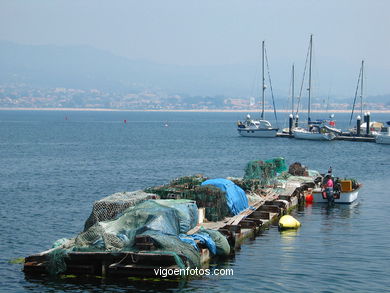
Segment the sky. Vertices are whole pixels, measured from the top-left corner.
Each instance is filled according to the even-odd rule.
[[[365,59],[368,72],[380,72],[383,79],[372,83],[371,92],[377,94],[390,93],[390,85],[385,82],[390,76],[390,39],[388,30],[390,29],[390,1],[386,0],[296,0],[292,1],[270,0],[125,0],[100,1],[96,0],[0,0],[0,40],[9,41],[25,44],[47,45],[87,45],[135,60],[145,60],[162,64],[201,66],[233,64],[250,64],[259,60],[261,40],[265,40],[270,57],[276,67],[282,67],[287,72],[294,61],[302,71],[310,34],[314,34],[314,63],[317,67],[317,71],[321,72],[321,67],[332,66],[323,71],[327,76],[323,78],[322,84],[337,84],[337,74],[330,76],[329,71],[341,73],[344,67],[352,68],[356,74],[351,79],[351,92],[356,81],[361,60]],[[336,87],[334,91],[342,91]]]

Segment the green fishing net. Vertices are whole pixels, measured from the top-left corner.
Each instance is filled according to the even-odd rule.
[[[189,261],[189,265],[194,267],[199,265],[200,261],[200,254],[193,246],[180,240],[178,235],[187,232],[196,226],[198,221],[198,210],[195,201],[181,199],[183,200],[149,200],[139,203],[124,210],[111,220],[97,222],[84,231],[79,234],[74,238],[64,243],[48,254],[48,267],[49,273],[54,274],[63,273],[66,269],[66,257],[69,252],[77,251],[90,252],[137,252],[139,250],[135,244],[137,236],[141,235],[150,237],[154,243],[157,251],[168,252],[179,255],[185,256]]]

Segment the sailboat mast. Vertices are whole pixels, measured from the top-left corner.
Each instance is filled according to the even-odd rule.
[[[361,67],[361,90],[360,94],[361,106],[361,117],[363,117],[363,89],[364,73],[364,60],[362,60]]]
[[[312,60],[312,39],[313,35],[310,35],[310,50],[309,67],[309,79],[308,96],[308,122],[309,124],[311,120],[310,116],[311,112],[311,78]]]
[[[352,120],[356,104],[359,88],[360,85],[360,91],[361,91],[360,95],[361,103],[361,112],[360,117],[363,117],[363,103],[362,99],[363,93],[363,72],[364,60],[362,60],[362,64],[359,71],[359,74],[354,97],[352,109],[350,118],[349,125],[351,125]]]
[[[292,90],[291,94],[292,100],[292,116],[294,113],[294,82],[295,78],[294,73],[294,63],[292,66],[292,87],[291,92]]]
[[[266,42],[262,41],[262,108],[261,117],[262,121],[264,118],[265,104],[265,85],[264,66],[265,48],[265,43]]]

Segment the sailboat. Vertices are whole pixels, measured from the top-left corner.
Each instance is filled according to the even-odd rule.
[[[359,88],[360,86],[360,114],[357,118],[358,121],[361,121],[361,118],[364,117],[364,121],[360,125],[360,134],[356,127],[348,130],[350,135],[356,135],[365,134],[378,135],[381,131],[384,125],[383,123],[374,121],[370,121],[370,112],[363,113],[363,96],[364,74],[364,60],[362,60],[358,78],[357,86],[356,87],[352,110],[351,112],[349,124],[351,126],[356,104]],[[367,132],[367,123],[369,128]]]
[[[326,125],[326,121],[311,121],[311,79],[312,55],[313,35],[310,36],[309,53],[309,74],[308,97],[308,123],[307,128],[303,128],[299,127],[294,128],[293,131],[294,138],[300,139],[313,140],[333,140],[336,136],[335,131],[332,131],[330,127]]]
[[[261,116],[260,120],[254,119],[253,120],[249,114],[246,115],[246,119],[243,121],[237,121],[237,130],[240,136],[253,137],[261,137],[265,138],[272,137],[276,137],[277,132],[278,128],[273,127],[271,123],[267,119],[266,121],[264,117],[265,109],[265,91],[266,87],[265,82],[265,76],[264,72],[265,68],[264,64],[266,55],[265,48],[265,43],[263,40],[262,45],[262,107]],[[274,106],[274,113],[275,111],[275,104]],[[268,59],[267,64],[268,66]],[[276,112],[275,117],[276,119]],[[271,89],[272,92],[272,86]]]
[[[295,77],[295,67],[293,63],[292,67],[291,76],[291,90],[290,88],[291,94],[291,113],[289,116],[289,123],[291,123],[288,128],[284,128],[281,132],[291,134],[290,131],[291,131],[295,128],[298,127],[298,121],[299,117],[297,113],[295,115],[294,110],[294,99]]]

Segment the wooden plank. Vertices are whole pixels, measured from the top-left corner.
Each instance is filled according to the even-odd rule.
[[[375,137],[366,137],[348,136],[337,136],[336,135],[335,140],[355,141],[364,142],[375,142]]]
[[[275,213],[279,214],[281,211],[280,207],[276,205],[264,205],[259,208],[260,211],[266,211]]]

